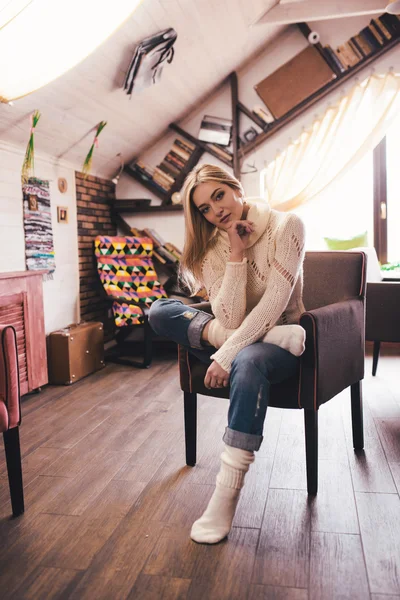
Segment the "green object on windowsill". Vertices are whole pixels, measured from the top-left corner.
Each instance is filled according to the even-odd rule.
[[[384,271],[399,271],[400,273],[400,262],[394,262],[390,263],[387,263],[381,266],[381,270]]]

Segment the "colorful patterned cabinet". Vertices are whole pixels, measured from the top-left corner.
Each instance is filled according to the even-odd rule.
[[[44,271],[23,271],[19,272],[0,273],[0,323],[4,325],[13,325],[16,330],[20,383],[20,393],[23,395],[48,383],[46,343],[44,321],[42,279]]]

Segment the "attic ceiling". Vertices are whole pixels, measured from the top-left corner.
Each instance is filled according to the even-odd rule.
[[[287,23],[293,22],[293,13],[299,21],[317,14],[320,19],[346,16],[346,9],[383,12],[384,0],[293,0],[221,0],[144,0],[131,17],[106,41],[81,63],[59,78],[38,91],[16,101],[13,106],[0,103],[0,140],[25,149],[29,133],[29,115],[38,108],[42,115],[36,131],[35,147],[38,154],[46,154],[66,162],[80,170],[93,138],[95,126],[104,119],[108,123],[101,135],[93,163],[93,173],[108,178],[114,177],[120,165],[117,153],[126,164],[153,145],[165,132],[170,122],[178,121],[206,99],[233,70],[238,70],[281,32]],[[165,67],[161,80],[155,85],[129,97],[122,87],[135,47],[142,39],[172,26],[178,33],[173,63]]]
[[[252,26],[257,17],[271,8],[276,2],[271,0],[144,0],[131,17],[105,42],[81,63],[59,78],[41,89],[14,102],[13,106],[0,103],[0,140],[21,147],[26,147],[29,131],[29,117],[33,110],[39,109],[42,115],[35,134],[35,147],[38,154],[46,154],[70,163],[79,169],[92,142],[94,133],[93,128],[102,120],[107,120],[107,126],[101,134],[93,163],[93,172],[104,177],[113,177],[120,166],[116,154],[120,152],[124,163],[128,162],[161,137],[170,122],[177,121],[207,97],[230,72],[237,69],[271,40],[282,30],[281,26],[262,25]],[[122,88],[124,80],[135,46],[144,38],[172,26],[178,32],[173,63],[165,67],[160,82],[129,98]]]

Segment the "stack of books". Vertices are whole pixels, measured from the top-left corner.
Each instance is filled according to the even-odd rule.
[[[328,45],[323,48],[328,61],[336,67],[336,71],[342,73],[359,63],[359,62],[384,46],[392,40],[400,35],[400,16],[385,13],[380,16],[371,20],[369,25],[361,30],[358,34],[352,37],[346,42],[334,50]]]
[[[175,181],[185,166],[195,148],[195,144],[176,138],[171,149],[164,158],[161,163],[154,168],[149,167],[139,160],[138,160],[130,166],[139,174],[141,178],[152,182],[158,189],[164,193],[169,192]]]
[[[158,232],[151,228],[145,228],[142,230],[133,227],[131,228],[132,234],[136,237],[147,237],[151,239],[153,243],[153,255],[162,265],[174,265],[180,262],[182,254],[180,250],[170,242],[166,242]]]
[[[168,192],[181,172],[184,168],[192,153],[195,149],[195,147],[191,142],[177,138],[174,142],[171,149],[160,164],[155,167],[153,175],[154,181],[161,187]]]
[[[233,164],[233,155],[229,150],[218,145],[213,143],[209,143],[208,146],[210,148],[221,158],[226,161],[227,161],[231,164]]]

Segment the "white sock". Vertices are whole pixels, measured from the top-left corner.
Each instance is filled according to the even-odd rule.
[[[296,324],[291,324],[287,325],[282,325],[271,328],[261,339],[261,341],[277,345],[296,356],[300,356],[304,352],[306,335],[304,328]]]
[[[290,324],[288,325],[281,325],[275,326],[268,331],[259,341],[267,342],[281,347],[296,356],[300,356],[305,351],[305,332],[304,328],[296,324]],[[218,349],[225,343],[225,341],[237,330],[224,328],[217,319],[212,319],[208,329],[208,340],[211,345]]]
[[[225,448],[221,455],[221,469],[217,476],[216,485],[215,490],[203,515],[193,524],[190,535],[191,539],[199,543],[213,544],[219,542],[227,536],[230,530],[239,498],[240,491],[244,484],[245,475],[254,459],[254,452],[244,450],[225,445]]]

